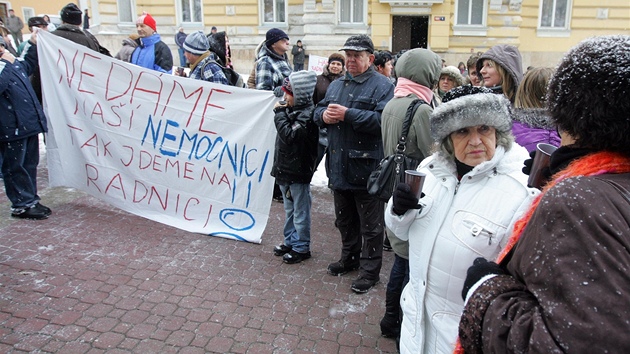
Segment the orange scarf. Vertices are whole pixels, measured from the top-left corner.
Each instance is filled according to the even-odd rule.
[[[543,188],[541,193],[535,198],[530,207],[523,217],[516,222],[513,232],[505,247],[499,255],[496,262],[500,263],[516,244],[520,238],[525,228],[535,211],[541,200],[548,190],[552,188],[560,182],[568,178],[578,176],[593,176],[611,173],[626,173],[630,172],[630,158],[622,154],[604,151],[586,155],[571,162],[568,167],[552,176],[552,180]],[[464,354],[465,352],[458,338],[454,352],[456,354]]]

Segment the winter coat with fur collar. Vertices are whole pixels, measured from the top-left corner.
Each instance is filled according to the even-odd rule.
[[[538,191],[526,187],[527,176],[521,172],[522,162],[529,157],[524,148],[515,144],[506,152],[502,146],[497,147],[493,158],[476,166],[458,181],[455,163],[441,152],[435,153],[421,163],[419,170],[427,174],[423,189],[425,196],[420,200],[421,210],[411,210],[402,216],[393,214],[391,199],[385,213],[386,226],[400,239],[409,241],[409,282],[402,292],[401,303],[403,315],[400,344],[400,353],[451,353],[455,347],[459,321],[464,303],[461,297],[461,293],[468,268],[476,257],[495,258],[505,245],[516,221],[527,209],[531,201]]]
[[[514,121],[513,119],[512,134],[514,135],[516,143],[526,148],[530,152],[536,149],[537,143],[545,143],[553,145],[557,147],[560,145],[560,138],[556,130],[552,125],[546,109],[515,109],[513,113]]]

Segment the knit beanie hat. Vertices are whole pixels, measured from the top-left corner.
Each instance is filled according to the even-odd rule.
[[[436,142],[440,142],[450,134],[460,129],[473,126],[484,125],[494,127],[497,131],[506,133],[511,131],[512,125],[510,106],[510,102],[502,95],[495,94],[488,89],[481,87],[475,87],[466,85],[455,88],[446,93],[441,104],[435,108],[430,118],[431,132],[433,137]]]
[[[61,20],[66,23],[74,25],[81,25],[82,21],[82,12],[75,3],[69,3],[61,9],[60,14]]]
[[[301,70],[290,74],[289,79],[290,84],[289,88],[294,98],[294,105],[298,107],[307,105],[313,101],[313,95],[317,80],[317,74],[313,71],[309,71]],[[284,89],[284,83],[283,85],[283,91]]]
[[[373,55],[374,51],[374,46],[372,41],[370,37],[364,34],[356,35],[349,37],[346,41],[344,45],[340,50],[341,51],[351,50],[352,51],[366,51]]]
[[[147,12],[143,12],[143,14],[137,19],[136,24],[144,24],[149,27],[153,29],[155,31],[157,31],[157,27],[155,19],[148,13]]]
[[[285,77],[282,84],[281,88],[285,93],[290,95],[293,96],[293,92],[291,84],[289,77]]]
[[[344,56],[338,53],[334,53],[330,55],[328,59],[328,63],[329,63],[333,61],[337,61],[341,63],[343,68],[344,65],[345,67],[345,60]]]
[[[266,39],[265,43],[268,48],[272,46],[275,43],[283,39],[289,39],[288,35],[283,31],[281,29],[275,28],[271,28],[273,29],[268,30],[266,34]]]
[[[441,72],[440,77],[443,75],[447,75],[453,79],[455,81],[456,87],[461,86],[463,83],[463,77],[458,69],[454,66],[449,66],[442,68]]]
[[[205,34],[201,31],[197,31],[188,35],[185,40],[183,44],[184,50],[196,55],[201,55],[208,51],[209,45],[208,40]]]

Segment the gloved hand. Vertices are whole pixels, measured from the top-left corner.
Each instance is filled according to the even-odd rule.
[[[395,189],[393,193],[393,204],[392,209],[395,214],[400,215],[405,214],[408,210],[413,209],[420,209],[421,207],[418,203],[418,198],[411,192],[411,188],[407,183],[399,182]],[[422,193],[421,197],[425,195]]]
[[[282,92],[282,88],[283,87],[280,86],[276,87],[273,91],[273,92],[276,97],[282,97],[284,94],[283,90]]]
[[[529,153],[530,159],[525,160],[524,163],[524,167],[522,168],[522,172],[527,175],[531,175],[530,174],[536,152],[536,150],[534,150]]]
[[[484,277],[491,274],[506,274],[506,271],[502,268],[496,263],[487,261],[485,258],[480,257],[475,259],[472,266],[467,270],[467,274],[462,291],[462,299],[465,300],[468,293],[474,284]]]

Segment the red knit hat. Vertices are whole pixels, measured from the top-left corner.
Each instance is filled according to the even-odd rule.
[[[157,31],[156,21],[154,19],[151,15],[146,12],[142,12],[144,13],[137,19],[136,24],[141,24],[141,23],[146,25],[153,29],[155,31]]]

